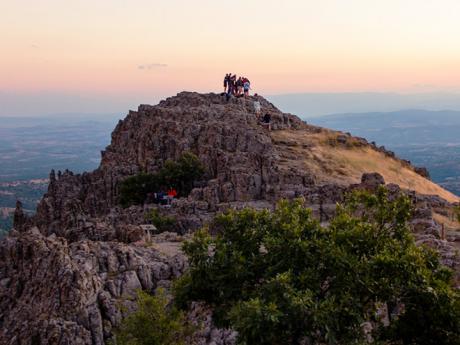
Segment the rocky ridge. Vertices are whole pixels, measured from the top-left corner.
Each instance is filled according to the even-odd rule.
[[[51,172],[49,189],[38,206],[36,216],[30,217],[23,213],[18,203],[15,217],[15,230],[0,245],[0,342],[10,344],[104,344],[123,315],[120,303],[124,303],[129,311],[134,307],[129,299],[137,288],[153,291],[160,286],[169,286],[171,280],[184,270],[186,263],[179,249],[180,235],[158,235],[147,241],[145,214],[157,205],[133,206],[124,210],[118,206],[118,185],[124,179],[139,172],[155,172],[169,159],[177,159],[183,151],[190,151],[197,155],[206,168],[205,177],[187,197],[175,200],[171,207],[160,211],[177,218],[177,233],[182,235],[192,232],[210,220],[216,213],[231,207],[272,208],[279,198],[303,197],[319,219],[325,223],[333,215],[336,203],[343,200],[344,193],[357,188],[375,189],[386,182],[379,173],[366,173],[354,184],[350,178],[329,179],[328,170],[310,169],[293,163],[300,158],[293,149],[300,146],[302,150],[314,151],[315,147],[279,135],[292,132],[298,137],[327,137],[326,144],[352,150],[357,149],[373,150],[418,174],[425,175],[426,171],[411,166],[409,162],[400,160],[390,152],[361,138],[308,125],[294,115],[283,113],[262,97],[257,97],[262,106],[262,114],[269,113],[272,119],[272,132],[267,131],[258,121],[252,104],[255,98],[226,100],[221,95],[183,92],[154,106],[142,105],[119,122],[112,134],[112,142],[102,153],[101,166],[93,172],[76,175],[69,171]],[[406,190],[416,207],[412,225],[419,242],[434,247],[441,252],[444,263],[460,272],[460,258],[455,254],[454,243],[445,240],[440,223],[435,220],[435,214],[448,215],[453,204],[439,197]],[[215,329],[205,308],[197,306],[192,312],[192,318],[207,320],[205,330],[198,341],[204,344],[228,344],[235,341],[232,331]],[[394,194],[402,192],[399,186],[389,183],[386,187]]]

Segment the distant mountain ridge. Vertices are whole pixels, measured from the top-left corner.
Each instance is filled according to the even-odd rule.
[[[335,114],[308,119],[310,123],[348,132],[358,136],[364,137],[370,141],[374,141],[379,145],[384,145],[402,157],[412,161],[417,165],[422,165],[428,168],[435,182],[439,183],[460,196],[460,111],[447,110],[437,111],[432,111],[412,109],[392,112],[348,113]]]
[[[304,119],[326,115],[342,113],[359,113],[400,111],[402,109],[424,109],[430,111],[437,111],[445,109],[450,109],[456,111],[460,111],[460,94],[454,93],[421,93],[409,94],[376,92],[350,92],[346,93],[305,93],[274,95],[267,97],[272,101],[276,103],[280,109],[297,114]]]

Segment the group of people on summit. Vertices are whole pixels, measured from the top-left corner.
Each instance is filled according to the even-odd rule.
[[[225,91],[221,94],[226,96],[227,101],[229,101],[231,97],[242,97],[247,98],[249,97],[250,83],[249,79],[241,76],[237,78],[236,74],[228,73],[224,76],[223,86]],[[260,100],[257,94],[255,94],[253,99],[253,103],[254,111],[256,115],[260,121],[260,123],[270,131],[271,129],[271,116],[268,112],[262,116],[261,113],[261,105]]]
[[[228,99],[230,96],[243,97],[249,97],[250,83],[249,79],[245,77],[241,77],[241,76],[237,78],[236,74],[226,73],[223,84],[224,88],[224,93],[226,93]]]

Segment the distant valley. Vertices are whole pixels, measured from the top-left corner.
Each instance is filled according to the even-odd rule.
[[[12,214],[17,199],[21,200],[26,211],[33,212],[38,201],[47,190],[49,172],[53,169],[58,170],[68,169],[77,173],[94,169],[98,166],[100,159],[100,152],[110,143],[110,134],[118,119],[114,116],[74,116],[64,115],[59,117],[49,118],[0,118],[0,237],[12,226]]]
[[[392,112],[354,113],[337,114],[307,119],[309,123],[321,126],[344,131],[368,139],[393,151],[402,158],[410,160],[414,165],[427,167],[433,180],[455,194],[460,195],[460,111],[436,111],[414,110]]]

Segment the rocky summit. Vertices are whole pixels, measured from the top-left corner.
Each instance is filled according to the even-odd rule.
[[[181,241],[213,218],[215,214],[230,208],[254,207],[272,209],[279,199],[303,197],[320,222],[327,222],[334,213],[336,203],[342,201],[345,193],[355,189],[373,190],[384,184],[393,195],[405,191],[411,198],[416,209],[411,224],[419,244],[430,245],[440,252],[444,264],[456,270],[459,283],[460,260],[454,248],[459,247],[458,225],[451,220],[452,209],[458,202],[458,198],[430,181],[425,169],[413,166],[384,148],[348,134],[309,125],[296,116],[282,112],[261,96],[226,99],[223,95],[182,92],[155,105],[140,105],[137,111],[131,111],[114,129],[110,145],[103,151],[100,167],[91,173],[75,174],[69,171],[51,172],[49,188],[39,204],[34,217],[28,217],[17,203],[14,228],[0,244],[0,344],[105,344],[122,318],[135,308],[132,298],[138,288],[152,292],[159,287],[169,287],[172,280],[186,269],[187,263],[180,250]],[[191,152],[197,156],[205,168],[205,174],[187,197],[174,199],[169,208],[153,204],[123,208],[119,206],[120,182],[141,172],[157,173],[168,160],[177,160],[183,152]],[[204,306],[195,305],[189,318],[203,321],[205,326],[197,337],[200,344],[234,344],[235,332],[214,327],[209,312]],[[174,231],[156,234],[152,226],[146,222],[146,215],[153,209],[159,209],[162,214],[176,219]],[[261,115],[270,114],[271,130],[262,124],[255,112],[254,101],[261,103]]]

